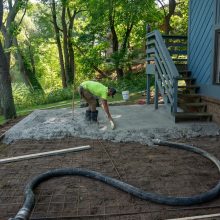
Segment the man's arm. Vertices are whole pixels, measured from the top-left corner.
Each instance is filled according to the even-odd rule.
[[[111,114],[110,114],[108,105],[107,100],[102,100],[102,102],[103,108],[106,113],[109,120],[112,120]]]
[[[110,114],[108,105],[107,100],[102,100],[102,104],[103,108],[106,113],[111,125],[111,128],[114,129],[115,127],[115,125],[111,116],[111,114]]]

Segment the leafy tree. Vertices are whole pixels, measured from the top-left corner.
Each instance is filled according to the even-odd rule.
[[[169,0],[168,4],[165,4],[163,0],[157,0],[157,3],[158,1],[160,5],[164,15],[163,23],[161,27],[164,33],[168,35],[168,34],[172,33],[177,34],[186,34],[187,32],[188,12],[188,0]]]
[[[148,22],[150,21],[149,16],[150,12],[155,14],[156,11],[154,3],[154,0],[140,0],[136,1],[132,0],[110,0],[106,1],[102,0],[92,0],[87,2],[88,15],[89,14],[91,19],[88,19],[88,25],[85,27],[87,34],[91,39],[91,43],[94,42],[93,47],[97,48],[97,44],[104,41],[109,42],[112,49],[112,53],[111,60],[113,61],[117,74],[118,79],[124,76],[124,64],[130,43],[131,39],[130,38],[133,30],[136,26],[141,24],[144,30],[145,25],[140,21]],[[105,49],[108,50],[108,48]]]
[[[187,35],[188,23],[188,8],[189,0],[179,0],[177,3],[177,4],[174,16],[172,16],[171,21],[170,23],[172,28],[171,29],[171,33],[174,34]]]
[[[0,85],[1,101],[3,109],[3,113],[5,118],[8,119],[16,117],[16,113],[12,92],[10,73],[10,56],[11,54],[10,49],[12,45],[13,40],[13,36],[15,36],[18,30],[18,29],[20,22],[17,23],[15,20],[17,15],[19,11],[20,10],[25,7],[26,3],[26,1],[19,0],[15,0],[13,3],[11,0],[8,0],[7,5],[3,5],[3,0],[0,0],[0,28],[1,32],[0,45]],[[5,21],[3,24],[3,16],[6,16]],[[7,7],[7,15],[3,12],[5,11]]]
[[[73,32],[74,26],[74,22],[78,14],[79,14],[84,10],[83,8],[83,4],[80,4],[80,1],[76,1],[72,2],[67,0],[58,1],[56,2],[53,0],[52,1],[50,5],[52,17],[52,21],[56,38],[57,46],[59,53],[59,57],[61,69],[62,78],[63,82],[63,87],[65,87],[72,84],[74,80],[75,70],[75,62],[74,49],[72,39]]]
[[[33,3],[28,11],[28,15],[23,23],[20,39],[22,49],[31,68],[35,69],[36,75],[46,93],[47,92],[53,89],[57,89],[63,86],[63,88],[67,86],[65,78],[65,70],[63,71],[64,75],[64,80],[62,80],[62,75],[60,70],[59,57],[57,46],[52,19],[52,17],[49,5],[47,5],[40,3]],[[62,41],[60,41],[61,49],[62,53]]]

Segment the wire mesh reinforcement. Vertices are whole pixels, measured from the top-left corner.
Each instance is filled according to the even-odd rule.
[[[173,205],[191,205],[206,202],[211,200],[215,198],[219,195],[220,191],[220,180],[215,187],[208,191],[194,196],[187,197],[183,197],[165,196],[154,193],[146,192],[140,189],[128,184],[113,178],[104,175],[98,172],[93,171],[81,168],[63,168],[51,170],[42,174],[34,178],[27,186],[25,192],[25,201],[22,208],[20,209],[18,213],[13,220],[24,220],[29,219],[30,214],[34,206],[34,200],[35,196],[33,190],[42,182],[54,177],[57,177],[73,175],[82,176],[98,180],[133,195],[139,198],[162,204]],[[195,147],[189,145],[172,143],[173,142],[161,142],[159,139],[154,142],[157,144],[185,150],[193,152],[199,154],[208,159],[212,161],[217,167],[220,172],[220,161],[216,158],[205,151]]]

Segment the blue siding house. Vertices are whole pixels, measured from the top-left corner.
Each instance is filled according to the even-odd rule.
[[[188,36],[162,35],[157,29],[147,34],[146,53],[146,69],[147,83],[146,88],[147,100],[147,104],[150,104],[150,82],[153,75],[155,89],[154,92],[154,99],[155,109],[158,109],[158,94],[162,95],[164,102],[170,111],[176,123],[177,122],[187,120],[210,120],[220,123],[220,0],[189,0],[189,17]]]
[[[197,84],[200,88],[198,92],[201,94],[204,102],[209,103],[208,107],[208,111],[213,113],[213,118],[220,122],[220,55],[220,0],[190,0],[189,5],[189,17],[188,40],[188,68],[192,73],[192,77],[195,78]]]
[[[220,59],[219,54],[220,44],[219,46],[220,40],[220,0],[190,0],[189,13],[188,52],[188,68],[192,71],[192,75],[196,80],[196,84],[200,86],[200,90],[199,93],[203,95],[215,98],[220,100]]]

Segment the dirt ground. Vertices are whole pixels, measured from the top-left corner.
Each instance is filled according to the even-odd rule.
[[[68,138],[59,140],[39,141],[24,140],[15,142],[9,145],[0,144],[0,158],[2,158],[66,148],[86,145],[90,145],[92,149],[84,151],[72,153],[5,164],[0,165],[0,220],[7,219],[15,215],[23,203],[23,191],[26,184],[35,176],[50,169],[69,167],[80,167],[97,171],[135,186],[149,192],[154,192],[165,195],[180,196],[189,196],[204,192],[216,185],[220,178],[217,168],[208,160],[200,156],[184,151],[161,146],[151,147],[133,143],[115,143],[104,141],[76,138]],[[219,213],[220,208],[220,197],[208,203],[186,207],[181,206],[179,207],[156,204],[148,201],[144,201],[100,182],[82,177],[63,177],[61,178],[55,178],[41,184],[36,190],[36,203],[30,219],[36,220],[45,219],[74,219],[117,220],[154,220]],[[206,150],[220,159],[220,136],[214,137],[206,137],[187,140],[178,140],[181,142],[192,144]],[[0,134],[6,128],[3,125],[0,129]]]

